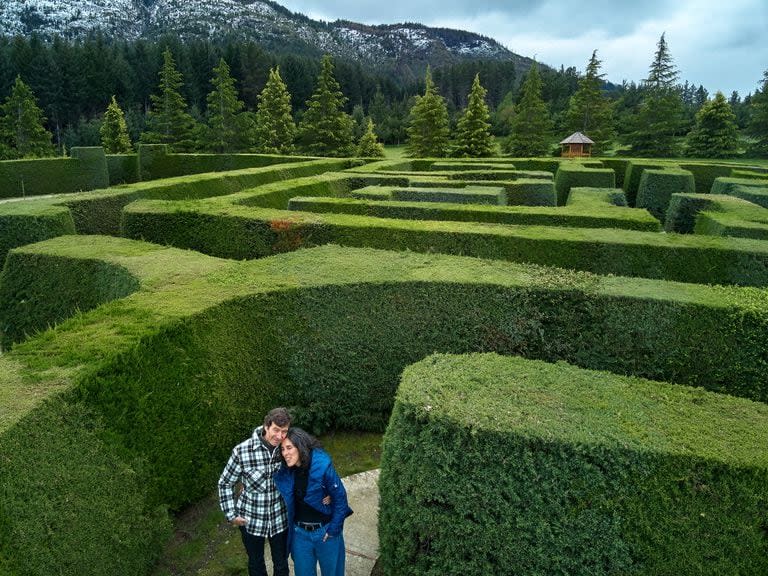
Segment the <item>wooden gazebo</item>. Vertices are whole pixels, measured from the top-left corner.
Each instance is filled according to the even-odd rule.
[[[570,158],[579,157],[591,157],[591,148],[594,143],[593,141],[581,132],[575,132],[559,143],[562,147],[561,156]]]

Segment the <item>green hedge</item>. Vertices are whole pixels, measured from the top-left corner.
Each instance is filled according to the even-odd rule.
[[[591,202],[581,202],[573,205],[576,209],[547,207],[541,208],[512,206],[496,207],[473,205],[456,206],[452,204],[397,202],[377,199],[375,187],[353,192],[353,196],[365,199],[361,200],[342,198],[295,197],[289,201],[288,210],[322,213],[351,214],[385,218],[416,220],[441,220],[529,225],[578,227],[591,228],[613,228],[655,231],[660,229],[659,222],[645,211],[630,209],[619,211],[607,209],[608,200],[595,199]],[[572,197],[575,190],[607,190],[577,188],[572,190]],[[617,190],[622,199],[624,192]]]
[[[557,193],[557,206],[563,206],[566,204],[569,192],[572,187],[590,187],[615,188],[615,174],[613,170],[609,168],[602,169],[596,168],[586,167],[580,164],[572,163],[562,163],[558,171],[555,176],[555,186]]]
[[[474,170],[454,172],[447,174],[448,178],[452,180],[502,181],[514,181],[520,179],[525,179],[529,180],[534,179],[552,180],[552,174],[546,171],[518,170],[507,170],[499,168],[495,168],[490,170]]]
[[[712,194],[719,194],[732,195],[735,190],[739,188],[755,188],[759,189],[764,188],[768,188],[768,179],[739,178],[725,177],[719,177],[713,183],[711,191]]]
[[[170,178],[186,175],[213,172],[239,170],[264,167],[272,165],[306,161],[312,159],[308,157],[255,154],[183,154],[171,153],[167,145],[161,144],[143,144],[138,147],[138,160],[140,177],[142,181]]]
[[[710,193],[712,185],[717,178],[730,176],[734,166],[730,164],[722,164],[680,163],[679,167],[692,173],[695,180],[695,193],[703,194]]]
[[[768,368],[764,356],[768,326],[766,291],[689,285],[611,277],[456,257],[323,247],[250,262],[234,262],[116,238],[94,238],[86,245],[72,236],[16,250],[12,261],[17,267],[23,254],[61,256],[61,268],[74,266],[73,255],[119,264],[139,278],[141,290],[71,319],[0,356],[0,454],[13,454],[12,465],[0,465],[1,556],[11,573],[48,574],[64,564],[69,573],[88,575],[138,575],[158,552],[167,523],[152,520],[159,506],[175,509],[210,492],[233,444],[245,436],[270,405],[295,405],[299,424],[317,430],[329,427],[380,430],[386,424],[401,370],[432,352],[494,351],[673,381],[768,400]],[[117,515],[122,522],[117,533],[94,530],[93,517],[112,523]],[[32,291],[41,306],[59,295]],[[67,528],[65,538],[41,538],[39,533],[56,534]],[[78,453],[72,458],[59,441]]]
[[[109,185],[112,186],[120,184],[129,184],[137,182],[140,180],[138,161],[138,154],[118,154],[106,156],[109,174]]]
[[[48,158],[25,160],[0,161],[0,198],[11,198],[70,193],[83,190],[91,190],[108,186],[109,180],[106,159],[102,148],[75,148],[71,150],[72,158]]]
[[[577,207],[592,208],[598,210],[605,207],[606,205],[620,207],[628,207],[625,193],[619,188],[610,189],[606,188],[575,187],[571,189],[568,198],[566,206]],[[646,211],[631,209],[635,214],[644,214]]]
[[[657,162],[652,162],[640,160],[630,160],[627,165],[625,174],[623,180],[623,186],[627,199],[629,205],[633,207],[636,205],[636,199],[643,171],[646,169],[656,169],[658,170],[670,167],[670,165]]]
[[[756,235],[748,234],[728,234],[725,228],[742,226],[758,231],[768,222],[768,212],[759,206],[745,200],[732,196],[709,194],[673,194],[666,217],[665,230],[669,232],[710,234],[715,235],[730,235],[765,239],[764,232],[760,232]],[[703,219],[707,219],[707,224],[698,222]]]
[[[308,214],[279,210],[255,209],[224,204],[222,199],[205,202],[169,203],[157,201],[140,201],[127,206],[124,211],[123,234],[127,237],[196,250],[215,256],[230,258],[257,258],[299,248],[331,243],[347,246],[443,253],[539,264],[611,274],[695,282],[768,286],[768,245],[753,240],[690,236],[680,237],[628,230],[567,228],[536,226],[498,226],[490,224],[426,221],[401,221],[343,214]]]
[[[635,204],[636,208],[644,208],[663,223],[668,208],[671,195],[675,193],[695,193],[696,188],[693,175],[690,171],[666,168],[662,170],[650,169],[644,169],[639,185]]]
[[[504,184],[509,205],[530,206],[556,206],[556,199],[557,197],[553,181],[544,181],[540,179],[532,179],[522,178],[513,182]]]
[[[40,254],[15,254],[12,250],[7,258],[5,271],[0,276],[0,348],[8,349],[13,342],[21,341],[28,335],[47,328],[79,311],[89,310],[107,301],[124,297],[138,289],[139,285],[134,276],[121,267],[98,260],[75,258],[70,262],[62,263],[61,258]],[[79,242],[90,242],[90,237],[79,237]]]
[[[624,188],[624,179],[630,160],[619,158],[608,158],[604,157],[599,159],[605,167],[613,169],[616,176],[616,188]]]
[[[68,195],[56,198],[36,199],[0,204],[0,219],[5,215],[14,217],[14,225],[7,228],[0,226],[0,262],[4,261],[8,249],[54,236],[60,231],[67,233],[116,235],[120,233],[121,212],[125,205],[140,198],[185,199],[234,194],[242,190],[267,183],[347,168],[348,160],[310,160],[305,162],[271,166],[231,172],[194,175],[158,181],[143,182],[118,188]],[[69,211],[69,216],[62,214],[62,208]],[[289,193],[281,206],[286,205]],[[70,228],[70,220],[74,225],[74,230]]]
[[[765,534],[768,503],[768,409],[766,405],[669,384],[579,369],[572,366],[490,355],[450,356],[435,355],[405,370],[385,438],[381,466],[379,531],[383,573],[403,575],[456,575],[506,573],[520,575],[556,574],[717,576],[768,573],[768,541]]]
[[[393,188],[390,193],[391,200],[409,202],[431,202],[467,204],[497,205],[501,206],[506,205],[506,195],[503,187],[467,187],[459,189],[419,188]]]

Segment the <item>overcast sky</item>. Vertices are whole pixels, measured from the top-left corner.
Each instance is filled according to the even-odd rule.
[[[646,78],[660,35],[664,33],[672,57],[680,75],[680,81],[703,85],[712,95],[719,90],[728,97],[734,89],[743,97],[757,89],[768,66],[768,0],[640,0],[627,3],[621,0],[387,0],[276,0],[290,10],[326,21],[343,19],[370,24],[417,22],[430,26],[454,28],[475,32],[493,38],[514,52],[557,68],[573,66],[582,73],[593,50],[597,50],[607,80],[618,83],[624,80],[639,82]]]

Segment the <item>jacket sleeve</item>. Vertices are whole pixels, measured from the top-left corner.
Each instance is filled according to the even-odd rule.
[[[232,521],[237,515],[234,497],[234,486],[240,479],[242,468],[239,457],[235,449],[232,453],[218,481],[218,493],[220,506],[228,521]]]
[[[327,467],[324,474],[323,483],[326,490],[331,497],[332,517],[328,525],[327,532],[332,537],[338,536],[342,531],[345,518],[351,514],[352,512],[348,505],[348,500],[346,490],[341,480],[332,464]]]

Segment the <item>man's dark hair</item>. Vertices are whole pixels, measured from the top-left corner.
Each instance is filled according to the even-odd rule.
[[[280,427],[290,426],[292,419],[287,409],[283,407],[271,409],[264,419],[264,428],[269,428],[273,423]]]
[[[288,430],[286,437],[296,448],[299,454],[300,463],[300,467],[308,467],[311,462],[311,453],[314,448],[322,447],[320,443],[316,438],[300,428],[293,427]]]

